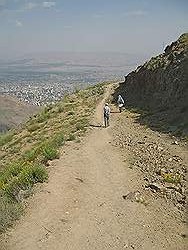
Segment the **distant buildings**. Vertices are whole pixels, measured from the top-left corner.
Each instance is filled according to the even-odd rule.
[[[104,81],[111,78],[112,80],[112,76],[107,79],[105,73],[102,77],[101,74],[96,74],[96,72],[88,72],[66,73],[64,76],[63,73],[55,74],[43,74],[37,75],[37,77],[30,72],[29,75],[24,73],[7,75],[7,77],[0,77],[0,94],[14,96],[24,102],[40,106],[45,105],[49,103],[55,102],[59,100],[63,97],[65,93],[69,93],[73,91],[78,88],[83,88],[89,85],[95,84],[95,83]]]

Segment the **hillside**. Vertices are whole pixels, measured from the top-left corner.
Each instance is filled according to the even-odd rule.
[[[181,35],[179,39],[166,47],[164,53],[152,58],[147,62],[130,73],[126,77],[125,82],[121,83],[115,95],[116,96],[120,92],[126,100],[127,106],[129,106],[137,109],[141,109],[145,111],[140,119],[140,121],[151,126],[155,129],[174,133],[177,135],[184,135],[188,134],[188,91],[188,33],[185,34]]]
[[[39,107],[31,105],[28,105],[24,103],[19,101],[18,99],[8,96],[4,96],[0,95],[0,133],[3,132],[4,132],[16,126],[25,121],[31,116],[38,111],[39,111]]]
[[[1,250],[60,250],[64,249],[75,250],[90,250],[94,249],[101,250],[130,249],[147,250],[185,250],[187,237],[184,211],[186,206],[185,193],[185,175],[187,159],[186,152],[182,141],[178,140],[177,144],[167,135],[153,131],[147,127],[140,124],[136,121],[138,115],[127,110],[119,114],[117,107],[110,104],[111,110],[110,127],[104,129],[102,111],[105,102],[111,100],[111,94],[117,86],[111,84],[107,86],[100,86],[76,93],[72,96],[67,96],[62,102],[51,107],[31,121],[26,124],[26,130],[21,135],[20,145],[31,146],[32,150],[25,152],[25,166],[9,166],[8,171],[4,172],[2,181],[5,194],[11,196],[15,204],[26,204],[25,215],[10,229],[0,239]],[[34,182],[43,182],[46,178],[46,171],[35,164],[44,162],[49,177],[47,182],[39,185],[35,189],[35,195],[29,199],[25,200]],[[18,139],[15,134],[11,141],[2,148],[6,151]],[[11,210],[9,205],[4,212],[6,220]],[[58,160],[57,157],[57,143],[60,148]],[[157,173],[151,170],[158,166]],[[87,128],[87,132],[83,138],[83,133]],[[95,113],[93,115],[93,109],[96,105]]]
[[[59,158],[62,146],[67,142],[76,140],[79,144],[80,138],[84,133],[89,125],[90,118],[98,101],[101,99],[104,92],[105,84],[98,85],[78,92],[74,94],[65,96],[60,102],[46,106],[38,113],[32,117],[21,127],[11,130],[4,134],[0,135],[0,232],[5,230],[16,219],[20,216],[23,207],[21,201],[32,193],[32,188],[35,183],[46,181],[48,175],[46,166],[48,166],[49,162],[54,159]]]

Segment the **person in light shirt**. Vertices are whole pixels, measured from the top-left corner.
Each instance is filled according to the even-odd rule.
[[[124,100],[121,95],[118,95],[118,99],[117,102],[119,109],[119,110],[121,114],[124,104]]]
[[[104,119],[105,128],[109,126],[110,111],[110,109],[108,103],[105,103],[105,105],[103,109]]]

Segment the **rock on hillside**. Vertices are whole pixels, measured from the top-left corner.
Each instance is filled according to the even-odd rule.
[[[23,122],[28,118],[39,110],[39,107],[31,105],[26,104],[21,102],[15,98],[7,96],[0,96],[0,133],[3,132],[4,132],[14,127]]]
[[[165,123],[165,128],[174,132],[181,131],[187,134],[188,130],[188,123],[187,119],[188,115],[188,33],[181,35],[179,39],[166,47],[164,53],[152,58],[142,66],[140,66],[134,71],[128,74],[125,79],[125,82],[121,83],[116,93],[116,94],[121,93],[127,101],[127,105],[149,111],[153,116],[153,120],[157,121],[161,121],[164,126]]]

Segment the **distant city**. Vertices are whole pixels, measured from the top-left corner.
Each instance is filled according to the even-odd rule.
[[[13,61],[8,61],[0,62],[0,94],[13,96],[27,103],[40,106],[55,102],[61,99],[66,93],[70,93],[74,91],[100,82],[109,81],[122,81],[125,75],[135,68],[144,59],[125,55],[107,54],[99,55],[87,53],[83,54],[75,54],[68,53],[61,55],[43,55],[39,58],[35,57],[31,59],[24,58]]]

